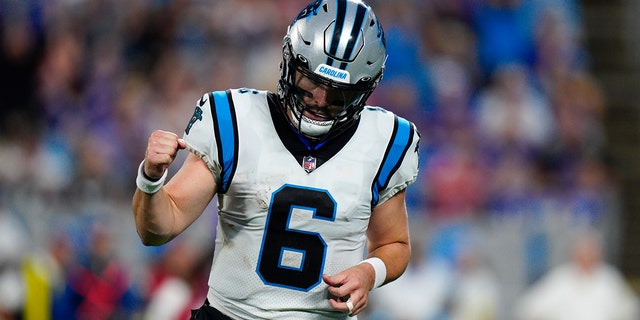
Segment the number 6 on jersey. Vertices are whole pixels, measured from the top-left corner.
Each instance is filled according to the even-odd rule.
[[[289,221],[296,210],[312,211],[312,218],[334,222],[336,213],[336,203],[326,190],[314,189],[291,185],[285,185],[273,193],[271,205],[268,215],[256,271],[265,284],[298,290],[307,291],[320,283],[324,266],[327,244],[319,233],[289,228]]]

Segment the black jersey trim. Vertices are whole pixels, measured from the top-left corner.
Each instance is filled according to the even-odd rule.
[[[316,158],[316,168],[319,168],[322,164],[330,159],[342,149],[356,132],[359,122],[359,118],[353,125],[336,135],[330,135],[320,147],[318,147],[304,137],[299,134],[286,117],[285,111],[278,96],[274,93],[269,93],[268,98],[267,97],[272,120],[277,133],[281,141],[286,148],[302,167],[303,159],[306,156],[312,156]]]

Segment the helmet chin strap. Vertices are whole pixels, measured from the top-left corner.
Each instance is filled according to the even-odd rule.
[[[334,121],[328,121],[328,124],[324,124],[320,125],[315,121],[304,116],[303,116],[299,123],[300,127],[300,131],[305,134],[314,137],[319,137],[327,134],[330,130]]]
[[[307,117],[302,114],[295,108],[289,108],[290,112],[293,112],[292,117],[297,120],[298,130],[303,134],[312,138],[319,138],[328,134],[334,124],[334,120],[323,121],[319,121],[311,119]]]

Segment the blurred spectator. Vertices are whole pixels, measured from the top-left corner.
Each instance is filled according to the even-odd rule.
[[[535,27],[539,21],[539,10],[537,0],[488,0],[479,2],[473,10],[472,23],[477,34],[478,42],[477,55],[483,75],[487,79],[497,71],[502,65],[517,64],[522,65],[528,68],[532,67],[536,59],[535,48]]]
[[[426,200],[424,206],[435,221],[444,220],[453,220],[462,216],[474,216],[481,212],[485,204],[487,192],[486,183],[486,171],[478,154],[472,131],[463,127],[456,127],[449,131],[449,139],[448,143],[436,148],[426,163],[421,174]]]
[[[473,235],[473,231],[469,231],[469,234],[458,254],[456,261],[455,272],[451,295],[449,299],[450,311],[450,319],[455,320],[493,320],[500,318],[501,306],[501,294],[498,281],[495,274],[489,267],[483,253],[480,243],[480,239]]]
[[[22,260],[28,253],[31,248],[29,240],[29,234],[19,219],[12,213],[7,210],[0,204],[0,307],[0,319],[4,320],[21,319],[24,302],[24,296],[25,288],[22,278],[21,266]]]
[[[562,90],[558,91],[554,87],[556,83],[561,82],[563,78],[569,77],[577,70],[584,70],[586,66],[586,60],[587,56],[582,44],[582,36],[580,26],[576,24],[575,20],[570,20],[567,16],[572,13],[577,14],[576,12],[566,12],[563,3],[570,7],[571,0],[564,1],[548,0],[549,4],[545,6],[535,30],[536,51],[537,57],[533,70],[543,91],[551,97],[562,94]]]
[[[608,166],[599,159],[592,157],[585,157],[578,160],[578,163],[574,166],[572,184],[565,197],[566,201],[564,207],[572,219],[577,224],[587,225],[593,227],[602,226],[609,207],[615,199],[615,194],[616,190],[611,178]]]
[[[30,130],[35,130],[41,125],[39,115],[42,109],[37,98],[37,89],[36,72],[44,51],[44,37],[42,33],[42,18],[39,3],[32,1],[5,0],[0,9],[0,134],[7,134],[7,127],[14,126],[17,121],[22,126],[28,126]],[[11,13],[7,14],[6,9]]]
[[[637,298],[618,271],[602,259],[602,241],[599,234],[593,230],[588,230],[578,235],[575,240],[570,261],[553,268],[537,283],[525,292],[520,301],[514,315],[515,319],[524,320],[602,320],[606,319],[615,320],[634,320],[640,317],[638,302]]]
[[[521,65],[515,64],[501,64],[492,76],[491,84],[480,91],[476,104],[477,112],[477,118],[480,134],[484,139],[484,148],[493,149],[499,152],[510,149],[519,150],[527,154],[538,152],[550,142],[553,136],[556,124],[551,108],[545,96],[535,89],[531,81],[531,76],[527,69]]]
[[[99,226],[95,226],[89,236],[88,252],[84,260],[79,264],[73,266],[68,275],[68,284],[65,294],[65,300],[67,304],[68,310],[72,310],[72,319],[87,320],[130,318],[138,310],[139,299],[127,271],[114,254],[111,237],[108,231]]]
[[[591,75],[582,71],[577,71],[556,79],[553,89],[549,94],[558,128],[555,140],[550,149],[551,155],[556,157],[564,168],[571,166],[573,161],[581,157],[605,156],[607,140],[605,135],[604,120],[606,112],[606,103],[603,91],[598,81]]]
[[[188,319],[190,315],[190,310],[199,308],[207,292],[206,278],[208,277],[208,268],[203,268],[203,259],[211,256],[203,255],[196,246],[180,238],[176,243],[170,244],[158,261],[151,269],[147,306],[144,315],[144,319],[173,320]]]
[[[74,254],[69,239],[65,233],[59,233],[52,236],[51,242],[45,250],[35,250],[27,256],[23,264],[23,270],[25,285],[25,302],[23,320],[74,319],[73,310],[65,303],[65,289],[67,285],[66,281],[68,280],[67,270],[73,267],[74,260]]]
[[[490,214],[498,216],[508,216],[525,217],[537,214],[542,204],[539,200],[540,194],[540,182],[532,164],[532,161],[524,155],[514,150],[509,150],[495,159],[495,163],[492,163],[491,180],[485,183],[484,187],[487,193],[487,199],[486,208]]]

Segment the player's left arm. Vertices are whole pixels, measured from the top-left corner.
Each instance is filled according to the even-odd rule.
[[[374,209],[367,231],[369,258],[376,257],[382,260],[386,267],[386,275],[384,283],[390,282],[401,276],[404,272],[409,262],[411,251],[409,239],[409,233],[407,211],[405,200],[405,190],[402,190],[387,201]],[[373,271],[373,266],[368,265]]]
[[[384,264],[386,271],[384,284],[396,279],[403,273],[409,262],[411,251],[410,245],[407,212],[405,201],[405,191],[403,190],[375,208],[371,216],[367,233],[369,250],[368,258],[379,258]],[[329,292],[340,299],[329,299],[333,309],[349,312],[346,301],[350,300],[353,305],[352,315],[359,313],[367,306],[369,290],[373,289],[376,277],[376,271],[370,263],[361,263],[333,276],[324,275],[324,280],[329,286]]]
[[[362,311],[367,305],[369,291],[376,287],[397,279],[405,270],[409,262],[411,251],[409,237],[408,217],[405,199],[405,189],[417,179],[420,135],[414,125],[409,123],[410,133],[405,132],[393,136],[397,139],[393,141],[395,147],[402,146],[404,141],[399,137],[407,137],[406,144],[401,157],[397,159],[399,165],[385,184],[386,188],[380,190],[378,203],[373,209],[367,230],[368,248],[368,256],[364,263],[360,263],[333,276],[323,276],[324,281],[329,285],[329,293],[339,298],[329,300],[334,309],[344,311],[354,315]],[[404,119],[396,118],[396,128],[407,129],[407,123]]]

